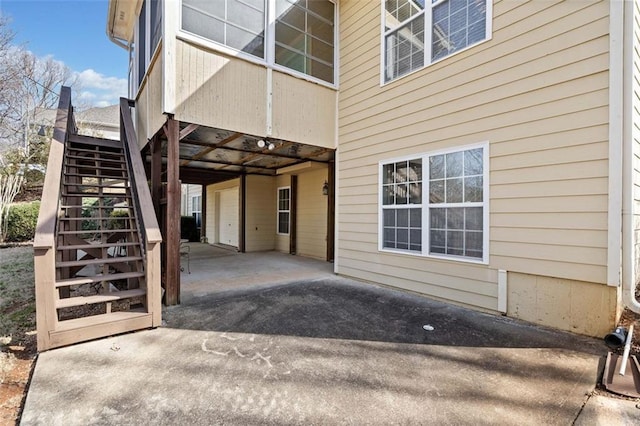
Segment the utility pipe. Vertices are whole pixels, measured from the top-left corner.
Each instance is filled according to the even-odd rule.
[[[633,165],[634,151],[632,106],[633,84],[633,55],[632,48],[634,2],[621,2],[624,4],[623,23],[624,32],[623,71],[624,88],[623,93],[623,108],[622,167],[623,174],[622,191],[623,196],[622,215],[622,298],[623,304],[633,312],[640,314],[640,305],[635,297],[636,284],[635,263],[634,230],[634,169]],[[618,142],[610,139],[610,144]]]
[[[624,376],[625,374],[632,340],[634,326],[635,325],[631,324],[628,331],[627,337],[623,354],[619,372],[620,375]]]

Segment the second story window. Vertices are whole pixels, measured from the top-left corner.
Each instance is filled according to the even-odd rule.
[[[275,62],[286,67],[320,79],[330,83],[334,83],[334,4],[328,1],[308,0],[276,0],[275,46]]]
[[[251,60],[258,60],[276,68],[289,70],[293,74],[300,74],[331,84],[335,83],[336,33],[335,23],[336,7],[334,1],[326,0],[181,0],[181,28],[187,37],[194,36],[206,42],[211,42],[240,53],[239,55],[248,54],[245,58]]]
[[[182,0],[182,29],[189,32],[226,46],[260,58],[265,58],[265,5],[263,0]]]
[[[384,83],[393,80],[461,50],[485,40],[491,38],[491,0],[383,0],[384,24],[383,28],[384,58]]]

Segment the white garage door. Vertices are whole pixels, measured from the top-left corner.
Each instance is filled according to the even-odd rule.
[[[236,247],[238,246],[239,212],[239,193],[238,188],[233,188],[219,192],[219,229],[219,243]]]

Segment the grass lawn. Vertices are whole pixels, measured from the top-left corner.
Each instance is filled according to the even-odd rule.
[[[15,424],[22,405],[32,366],[36,353],[34,278],[33,265],[33,249],[30,245],[20,247],[0,248],[0,424]]]

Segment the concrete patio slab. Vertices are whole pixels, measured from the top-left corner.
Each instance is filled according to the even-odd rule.
[[[108,338],[42,353],[37,362],[22,419],[22,425],[51,424],[529,424],[570,425],[576,420],[596,383],[605,350],[600,341],[538,327],[437,302],[422,297],[332,276],[329,271],[315,270],[311,261],[308,279],[291,282],[278,254],[263,254],[276,257],[264,263],[264,277],[277,277],[269,265],[284,272],[282,281],[267,279],[255,288],[248,284],[252,278],[235,279],[209,272],[209,278],[184,279],[183,304],[165,309],[166,327]],[[222,259],[243,274],[250,274],[236,262],[257,263],[247,255]]]

